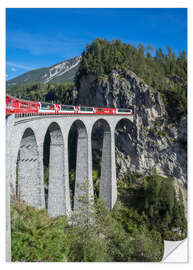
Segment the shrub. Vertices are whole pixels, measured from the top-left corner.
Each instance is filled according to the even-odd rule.
[[[15,201],[13,206],[11,208],[11,229],[12,242],[11,247],[12,257],[12,261],[38,262],[43,261],[66,261],[68,253],[67,238],[67,234],[64,233],[64,226],[66,223],[65,217],[62,217],[55,219],[48,218],[45,211],[39,211],[32,207],[27,206],[19,201]]]

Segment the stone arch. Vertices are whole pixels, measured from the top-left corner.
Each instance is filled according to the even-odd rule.
[[[93,133],[97,128],[96,133],[99,133],[99,144],[101,144],[102,152],[101,162],[100,175],[99,197],[101,197],[105,204],[109,209],[112,209],[116,200],[117,194],[117,190],[115,172],[115,168],[114,149],[113,144],[114,146],[114,138],[112,135],[112,127],[110,123],[102,118],[98,120],[93,124],[92,131]],[[103,132],[103,137],[102,135]]]
[[[73,122],[69,130],[68,136],[68,140],[71,133],[70,133],[73,128],[76,127],[77,136],[75,144],[76,144],[76,166],[75,173],[74,194],[74,202],[73,209],[76,210],[80,208],[81,204],[81,197],[86,196],[89,202],[92,200],[93,196],[92,176],[91,174],[92,162],[90,159],[89,151],[91,151],[90,148],[90,135],[88,132],[87,126],[86,125],[83,121],[78,119]]]
[[[107,120],[103,118],[100,118],[98,119],[93,123],[92,128],[92,130],[94,126],[98,124],[99,125],[101,126],[102,125],[106,131],[111,132],[111,128],[112,130],[111,126]]]
[[[48,127],[44,138],[50,141],[46,142],[49,148],[47,151],[48,156],[47,158],[49,175],[48,173],[48,190],[47,203],[48,215],[53,217],[65,214],[65,182],[64,169],[65,171],[64,164],[64,141],[62,132],[60,127],[58,123],[52,122]],[[45,147],[44,149],[44,156],[45,154]],[[45,162],[45,155],[44,160]]]
[[[20,145],[18,153],[17,163],[18,163],[17,167],[18,189],[17,193],[19,197],[29,205],[39,208],[44,208],[45,204],[44,200],[42,200],[43,194],[43,186],[40,169],[40,153],[35,136],[34,131],[29,127],[25,129],[25,130],[21,139]]]
[[[115,135],[115,146],[116,150],[115,151],[117,164],[116,165],[116,172],[117,178],[121,178],[124,177],[125,172],[128,171],[128,167],[132,170],[133,167],[134,171],[137,166],[138,166],[137,159],[136,143],[132,143],[137,140],[137,129],[133,122],[129,119],[125,117],[124,117],[117,121],[114,131]]]

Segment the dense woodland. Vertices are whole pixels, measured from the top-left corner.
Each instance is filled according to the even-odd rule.
[[[7,90],[7,92],[11,95],[22,98],[28,100],[38,100],[44,102],[52,102],[69,105],[72,104],[72,92],[74,89],[74,83],[51,83],[47,84],[41,83],[29,83],[31,84],[23,85],[19,85]]]
[[[181,240],[187,236],[187,224],[181,191],[174,188],[174,181],[171,177],[165,178],[158,176],[154,170],[150,176],[127,175],[118,181],[118,199],[112,212],[108,211],[100,200],[95,196],[95,225],[87,223],[70,226],[64,217],[48,218],[46,211],[39,211],[22,203],[17,198],[12,206],[12,261],[19,261],[133,261],[161,261],[163,254],[163,240]],[[155,90],[160,92],[169,114],[170,120],[177,121],[187,112],[187,61],[185,52],[181,52],[178,56],[168,47],[167,53],[163,53],[161,48],[155,51],[150,44],[146,49],[141,43],[137,48],[117,40],[111,42],[97,38],[92,44],[87,46],[82,55],[82,59],[74,83],[33,83],[28,85],[16,86],[6,90],[9,94],[26,99],[67,104],[74,102],[72,92],[79,88],[81,76],[93,73],[101,80],[109,75],[112,70],[116,68],[123,77],[127,70],[133,71]],[[98,177],[98,172],[94,170],[93,177],[96,195],[98,187],[96,181]],[[74,183],[74,170],[70,168],[71,188],[72,194]],[[48,165],[45,161],[45,183],[48,183]]]

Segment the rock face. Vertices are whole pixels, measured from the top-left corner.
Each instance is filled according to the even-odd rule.
[[[122,122],[118,125],[115,132],[117,173],[119,179],[126,173],[136,173],[141,176],[148,174],[155,168],[158,174],[165,176],[173,176],[182,182],[180,183],[186,183],[187,179],[187,153],[186,149],[187,135],[187,125],[186,118],[181,119],[178,125],[169,124],[166,110],[159,93],[154,91],[139,78],[133,72],[129,71],[124,74],[114,70],[111,73],[108,78],[97,79],[96,75],[92,74],[84,76],[80,79],[80,87],[78,93],[78,103],[85,106],[115,107],[124,108],[134,105],[136,114],[134,123]],[[93,142],[94,148],[100,146],[101,142]]]

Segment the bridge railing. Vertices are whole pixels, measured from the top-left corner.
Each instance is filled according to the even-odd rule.
[[[15,118],[22,118],[26,117],[24,118],[28,117],[32,117],[37,116],[35,117],[39,116],[41,117],[44,116],[57,115],[59,114],[55,114],[51,113],[53,114],[49,114],[45,113],[47,114],[41,113],[43,114],[35,113],[23,113],[19,114],[15,114]]]
[[[29,113],[24,113],[20,114],[15,114],[15,118],[17,118],[30,117],[37,116],[39,114]]]
[[[124,115],[118,114],[102,114],[104,115],[98,114],[88,114],[90,115],[86,114],[66,114],[50,113],[40,113],[42,114],[38,113],[16,113],[18,114],[14,114],[16,119],[23,118],[32,117],[36,117],[57,116],[81,116],[85,115],[90,116],[105,116],[109,117],[108,116],[122,116]],[[126,115],[131,117],[135,115]],[[8,114],[7,117],[10,115],[12,114]]]

